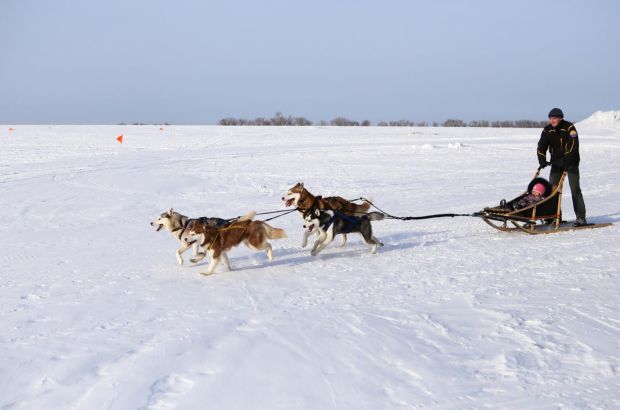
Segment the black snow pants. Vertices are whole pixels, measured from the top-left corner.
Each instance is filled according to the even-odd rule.
[[[549,181],[552,186],[555,186],[558,182],[564,170],[566,170],[571,191],[574,211],[577,218],[586,218],[586,208],[580,186],[580,177],[578,165],[574,165],[565,169],[557,166],[552,166],[549,177]]]

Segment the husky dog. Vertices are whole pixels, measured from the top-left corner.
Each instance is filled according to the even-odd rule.
[[[199,252],[199,242],[190,240],[190,236],[187,228],[189,224],[195,221],[199,221],[217,227],[223,226],[231,222],[231,220],[227,220],[219,218],[211,218],[203,217],[196,219],[191,219],[186,216],[179,213],[170,208],[170,210],[161,214],[158,218],[149,224],[157,227],[156,231],[160,231],[163,227],[170,232],[181,244],[180,248],[176,250],[176,257],[180,265],[183,266],[183,259],[181,255],[191,247],[193,248],[193,255],[192,262],[197,262],[206,256],[206,252]],[[232,221],[244,221],[253,219],[255,212],[251,212],[237,219],[233,219]]]
[[[211,254],[211,261],[207,270],[206,275],[212,274],[221,259],[226,268],[230,271],[230,265],[227,253],[234,247],[242,243],[252,250],[265,250],[270,262],[274,259],[271,245],[267,240],[286,238],[286,234],[283,229],[275,228],[262,221],[253,221],[245,219],[237,221],[223,227],[217,228],[205,223],[198,221],[188,224],[188,236],[185,240],[189,246],[197,237],[202,247]]]
[[[370,207],[370,203],[366,202],[358,205],[338,196],[326,197],[316,196],[312,194],[305,188],[303,183],[299,182],[288,190],[285,196],[282,197],[286,207],[294,206],[298,209],[303,219],[307,211],[316,209],[321,210],[329,210],[352,216],[361,216],[367,213]],[[313,232],[306,230],[302,239],[302,248],[307,245],[308,236]],[[347,238],[345,233],[343,235],[341,247],[345,245]]]
[[[372,230],[371,221],[385,219],[385,214],[378,212],[372,212],[364,214],[360,216],[351,216],[343,213],[332,211],[325,211],[317,209],[308,211],[304,214],[305,226],[306,230],[311,233],[315,231],[319,234],[311,252],[311,256],[316,256],[332,242],[336,235],[352,233],[360,233],[364,239],[366,243],[372,245],[371,253],[375,253],[378,246],[385,246],[373,236]]]

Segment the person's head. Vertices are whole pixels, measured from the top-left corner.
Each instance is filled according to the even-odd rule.
[[[548,113],[549,123],[554,127],[556,127],[562,120],[564,116],[563,111],[559,108],[554,108]]]
[[[531,193],[534,195],[539,196],[540,196],[544,195],[545,191],[546,191],[545,186],[541,183],[536,183],[532,189]]]

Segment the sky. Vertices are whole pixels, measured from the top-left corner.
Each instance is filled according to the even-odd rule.
[[[47,123],[100,124],[126,122],[193,124],[211,124],[224,117],[270,117],[277,111],[318,121],[343,116],[360,121],[366,118],[374,123],[384,120],[442,121],[446,119],[545,119],[551,107],[562,107],[568,120],[581,120],[597,110],[620,110],[620,2],[615,0],[486,1],[342,0],[287,1],[283,0],[239,1],[177,0],[0,0],[0,123]]]

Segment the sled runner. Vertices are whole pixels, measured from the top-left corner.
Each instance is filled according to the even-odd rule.
[[[547,234],[575,230],[590,229],[611,226],[611,223],[589,224],[575,227],[572,222],[561,221],[562,189],[567,172],[563,173],[557,185],[553,186],[545,179],[540,176],[540,167],[529,184],[526,192],[509,201],[502,200],[499,206],[485,208],[481,211],[473,214],[473,216],[480,217],[490,226],[503,232],[525,232],[529,234]],[[534,186],[539,183],[544,185],[545,189],[544,198],[528,206],[518,208],[518,203],[528,195]]]

